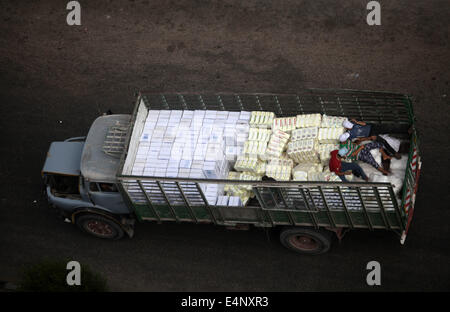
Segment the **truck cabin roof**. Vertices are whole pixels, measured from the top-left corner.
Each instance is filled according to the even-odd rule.
[[[122,114],[120,115],[115,115],[99,116],[93,123],[87,136],[81,158],[81,173],[83,177],[90,181],[105,182],[112,182],[116,180],[116,174],[119,166],[121,151],[120,149],[111,151],[111,146],[107,145],[112,136],[114,136],[114,131],[121,128],[126,128],[129,124],[131,115]]]

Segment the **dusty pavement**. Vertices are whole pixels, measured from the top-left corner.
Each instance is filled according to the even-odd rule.
[[[375,259],[382,264],[382,285],[375,290],[450,290],[450,268],[448,184],[449,80],[449,30],[450,4],[448,0],[418,1],[382,1],[382,25],[370,27],[365,22],[367,1],[124,1],[80,1],[82,7],[81,26],[67,26],[66,21],[66,1],[8,1],[0,0],[0,95],[1,135],[0,280],[17,280],[21,265],[46,257],[65,257],[88,264],[106,275],[113,290],[174,290],[291,291],[314,290],[374,290],[365,284],[365,264]],[[95,117],[110,108],[114,113],[130,113],[136,91],[143,88],[154,91],[224,91],[291,92],[308,87],[383,90],[404,92],[414,95],[424,163],[413,225],[406,245],[402,247],[392,233],[356,231],[351,233],[326,256],[304,257],[293,254],[281,247],[275,235],[259,230],[236,232],[210,226],[138,224],[136,237],[115,242],[103,242],[83,235],[74,227],[58,221],[40,196],[41,189],[40,172],[50,141],[86,134]]]

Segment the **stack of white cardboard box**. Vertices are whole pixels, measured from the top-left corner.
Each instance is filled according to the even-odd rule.
[[[150,110],[146,120],[137,151],[132,171],[133,175],[161,177],[172,177],[202,179],[226,179],[229,171],[242,151],[244,143],[247,139],[249,131],[250,112],[236,112],[205,110]],[[207,183],[200,184],[204,192],[209,204],[216,205],[219,196],[224,194],[223,185]],[[234,205],[237,199],[231,199]],[[221,196],[221,203],[225,201]]]

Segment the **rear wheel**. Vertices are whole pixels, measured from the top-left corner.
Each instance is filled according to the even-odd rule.
[[[313,255],[321,254],[326,253],[330,249],[332,241],[332,233],[329,231],[320,229],[318,230],[309,228],[297,227],[290,227],[282,230],[280,234],[280,240],[283,245],[289,249],[299,253]]]
[[[114,221],[108,218],[104,217],[100,215],[92,214],[84,214],[77,218],[76,223],[79,228],[84,232],[92,235],[99,238],[116,240],[122,238],[124,234],[124,232],[120,226]]]

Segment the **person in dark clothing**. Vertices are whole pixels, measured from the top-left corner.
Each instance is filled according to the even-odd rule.
[[[368,138],[360,138],[355,141],[360,142],[361,142],[365,140],[371,140],[380,143],[383,147],[382,151],[381,152],[383,156],[383,160],[390,159],[393,157],[397,158],[395,159],[400,159],[401,155],[393,148],[391,144],[389,144],[387,140],[380,135],[375,135],[377,136],[372,136]]]
[[[372,141],[381,147],[380,151],[382,155],[382,159],[385,160],[390,159],[394,157],[400,160],[401,156],[382,136],[378,135],[377,136],[373,136],[361,138],[359,138],[353,141],[355,144],[359,144],[364,141]]]
[[[350,134],[351,140],[357,138],[361,138],[373,136],[377,136],[384,133],[388,133],[396,131],[395,127],[384,124],[367,123],[362,121],[358,121],[353,119],[343,121],[343,126]]]
[[[371,141],[375,141],[383,145],[383,148],[381,152],[383,157],[383,160],[390,159],[393,157],[400,159],[401,155],[379,134],[386,133],[385,125],[370,124],[352,119],[350,121],[346,119],[343,123],[343,127],[348,131],[340,136],[340,141],[344,142],[347,140],[354,141],[357,145],[364,141],[370,140]]]

